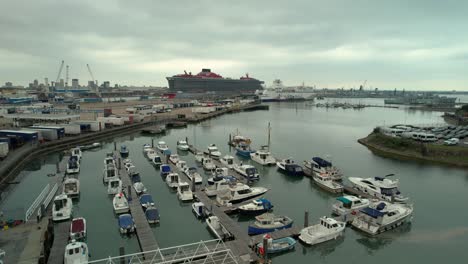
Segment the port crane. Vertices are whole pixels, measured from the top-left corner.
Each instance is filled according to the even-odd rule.
[[[56,83],[58,83],[63,69],[64,64],[64,60],[62,60],[61,63],[58,74],[56,79]]]
[[[88,71],[91,77],[91,79],[95,85],[95,79],[90,67],[89,64],[86,64]]]

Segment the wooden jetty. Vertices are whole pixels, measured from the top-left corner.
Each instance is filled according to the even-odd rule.
[[[70,221],[65,221],[67,222],[61,222],[57,224],[54,225],[54,238],[52,246],[47,263],[50,264],[63,264],[64,260],[65,248],[68,243],[70,223]]]

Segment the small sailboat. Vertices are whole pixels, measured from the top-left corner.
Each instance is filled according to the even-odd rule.
[[[129,214],[121,214],[123,215],[119,215],[118,222],[121,235],[122,234],[129,234],[134,232],[135,230],[135,224],[133,219],[131,215]]]
[[[126,145],[122,145],[120,148],[120,153],[121,157],[126,158],[124,157],[128,157],[129,153],[129,151]]]
[[[300,165],[296,164],[292,158],[287,158],[289,159],[284,159],[280,161],[279,160],[276,164],[279,170],[284,173],[293,176],[303,176],[304,174],[302,167]]]
[[[152,207],[150,206],[155,206],[155,204],[151,195],[149,194],[142,194],[139,199],[141,206],[146,209],[147,208]]]
[[[69,233],[70,240],[83,241],[87,240],[86,239],[87,233],[86,222],[85,218],[81,217],[77,218],[75,218],[71,221],[70,228],[70,235]]]
[[[256,217],[256,221],[252,224],[249,225],[248,230],[248,234],[251,235],[262,234],[271,232],[292,227],[293,221],[292,219],[286,216],[277,216],[271,213],[265,213]]]
[[[206,220],[209,229],[215,237],[224,241],[228,241],[234,239],[234,235],[233,235],[222,225],[217,216],[209,216]]]
[[[238,210],[240,214],[249,215],[261,214],[271,210],[273,206],[270,201],[264,198],[260,198],[260,199],[253,200],[253,201],[247,204],[239,206]]]
[[[227,168],[232,169],[233,169],[233,168],[235,164],[234,157],[233,157],[229,155],[225,155],[224,157],[220,159],[220,163],[227,167]]]
[[[342,193],[344,189],[343,185],[340,184],[332,180],[332,178],[325,173],[321,173],[323,174],[315,174],[313,177],[314,182],[321,188],[329,192],[334,193]]]
[[[122,192],[117,194],[116,194],[113,199],[113,205],[114,211],[116,214],[120,214],[129,212],[129,206],[128,201],[124,194]]]
[[[210,144],[205,152],[205,154],[214,159],[220,159],[221,155],[222,155],[215,144]]]
[[[212,159],[208,157],[204,157],[202,160],[202,164],[204,169],[210,171],[214,169],[215,167],[216,169],[216,167]]]
[[[80,193],[80,182],[79,180],[75,178],[68,177],[64,180],[63,185],[63,193],[64,193],[69,197],[74,198],[79,197]]]
[[[114,195],[120,193],[122,190],[122,182],[120,179],[116,178],[111,178],[113,179],[109,179],[108,183],[108,187],[107,192],[109,195]]]
[[[166,177],[166,181],[167,185],[171,188],[177,188],[179,184],[180,178],[179,180],[179,175],[176,173],[169,173]]]
[[[160,216],[159,211],[156,207],[152,206],[151,206],[145,209],[145,215],[147,219],[148,223],[152,224],[156,224],[160,222]]]
[[[135,182],[133,185],[134,188],[136,193],[138,194],[136,195],[140,195],[148,191],[147,190],[147,189],[141,181],[139,182]]]
[[[265,234],[265,238],[267,238],[267,250],[266,254],[272,254],[279,253],[287,251],[294,249],[295,245],[297,241],[291,237],[286,237],[278,239],[273,240],[269,234]],[[263,242],[256,244],[257,249],[261,256],[265,254],[263,246]]]
[[[185,151],[189,150],[189,146],[187,142],[184,140],[180,140],[178,141],[177,142],[177,149],[184,151]]]
[[[172,173],[171,172],[171,168],[170,165],[166,164],[162,164],[160,167],[160,175],[164,178],[166,178],[168,174]]]
[[[83,242],[73,241],[68,244],[67,244],[65,248],[64,259],[64,264],[65,264],[88,263],[89,259],[89,253],[87,244]]]
[[[146,152],[151,151],[149,150],[153,149],[150,144],[144,144],[143,147],[143,152],[146,156]]]
[[[52,217],[53,221],[61,221],[65,220],[70,219],[72,215],[73,207],[72,201],[67,195],[62,193],[62,194],[57,195],[54,199],[54,201],[52,211]]]
[[[186,182],[180,182],[178,186],[177,187],[177,195],[179,199],[180,200],[186,202],[184,201],[189,201],[193,200],[193,194],[190,188],[190,184]]]
[[[205,203],[200,202],[196,202],[192,204],[192,210],[198,219],[203,219],[207,217],[211,214],[204,204]]]
[[[346,226],[344,222],[340,222],[335,220],[335,219],[323,216],[318,224],[311,226],[305,228],[301,230],[299,238],[301,241],[309,245],[313,245],[335,239],[343,235]]]

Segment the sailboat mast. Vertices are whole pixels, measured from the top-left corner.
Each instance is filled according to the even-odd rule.
[[[271,130],[270,121],[268,124],[268,148],[270,148],[271,139],[271,135],[270,134]]]

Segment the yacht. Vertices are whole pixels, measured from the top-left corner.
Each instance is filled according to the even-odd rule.
[[[258,164],[266,166],[271,165],[276,165],[276,160],[271,154],[269,150],[268,146],[262,146],[260,149],[255,152],[250,154],[252,160],[258,163]]]
[[[120,148],[120,153],[121,157],[125,158],[128,157],[129,153],[129,151],[126,145],[122,145]]]
[[[205,152],[205,154],[214,159],[220,159],[222,154],[221,153],[218,149],[216,145],[214,144],[210,144]]]
[[[87,232],[86,222],[85,218],[81,217],[77,218],[75,218],[71,221],[70,228],[70,232],[69,236],[70,240],[82,241],[86,240]]]
[[[52,211],[52,217],[53,221],[61,221],[70,219],[72,215],[73,207],[72,200],[65,194],[58,194],[54,199],[54,201]]]
[[[195,160],[198,162],[202,163],[204,156],[203,152],[196,152],[195,156]]]
[[[363,208],[367,207],[370,205],[370,201],[368,199],[360,198],[355,196],[349,195],[344,195],[346,196],[338,197],[337,200],[340,201],[332,205],[332,213],[335,215],[341,216],[345,216],[358,211]]]
[[[202,164],[204,169],[210,171],[216,168],[216,167],[212,159],[208,157],[204,157],[202,160]]]
[[[209,216],[206,220],[207,226],[208,224],[209,229],[215,236],[215,237],[224,241],[228,241],[234,239],[234,237],[221,223],[218,217],[216,216]]]
[[[265,213],[255,217],[256,221],[252,224],[249,225],[248,230],[248,235],[254,235],[267,233],[272,232],[277,230],[286,229],[292,227],[293,221],[292,219],[286,216],[277,216],[271,213]]]
[[[169,149],[166,143],[164,142],[166,141],[159,141],[157,145],[157,149],[162,153],[163,153],[168,150],[169,150]]]
[[[72,240],[69,244],[66,245],[65,250],[63,264],[67,264],[88,263],[89,259],[89,253],[87,244],[83,242],[80,242]]]
[[[71,156],[68,161],[66,171],[67,174],[75,174],[80,172],[80,166],[79,157],[77,156]]]
[[[251,215],[259,214],[267,212],[271,210],[272,210],[273,206],[270,201],[264,198],[260,198],[260,199],[253,200],[253,201],[247,204],[239,206],[238,210],[240,214]]]
[[[249,187],[248,185],[241,183],[234,183],[229,185],[230,194],[229,201],[232,203],[237,203],[254,197],[262,195],[268,191],[268,189],[263,187]],[[219,195],[219,190],[218,193]]]
[[[80,194],[80,183],[78,179],[74,178],[67,177],[64,181],[63,184],[63,193],[72,198],[74,197],[78,197]]]
[[[217,195],[219,191],[229,189],[229,187],[233,182],[230,181],[226,179],[222,178],[221,180],[215,182],[211,185],[206,186],[203,190],[208,197],[216,196]]]
[[[203,183],[203,179],[201,175],[198,173],[196,168],[194,167],[187,167],[187,168],[182,171],[184,172],[191,181],[191,182],[195,182],[195,184],[199,184]]]
[[[176,173],[169,173],[166,177],[166,181],[167,185],[171,188],[177,188],[179,184],[180,178],[179,180],[179,175]]]
[[[135,191],[137,195],[140,195],[148,191],[147,190],[147,189],[141,181],[139,182],[135,182],[133,185]]]
[[[186,182],[180,182],[177,188],[177,195],[180,201],[189,201],[193,200],[193,194],[190,188],[190,184]]]
[[[71,156],[76,156],[78,159],[78,161],[81,161],[82,157],[82,152],[80,148],[78,147],[74,148],[72,148],[71,151]]]
[[[333,165],[330,161],[323,159],[319,157],[314,157],[309,161],[304,161],[304,164],[305,168],[313,172],[314,175],[317,174],[325,173],[332,177],[333,180],[336,181],[342,180],[343,175],[341,171]]]
[[[321,188],[329,192],[334,193],[342,193],[344,190],[344,186],[332,180],[332,178],[325,174],[321,174],[317,175],[317,174],[313,176],[313,178],[314,182]]]
[[[227,168],[232,169],[235,164],[234,157],[233,157],[229,155],[225,155],[224,157],[220,159],[220,163],[227,167]]]
[[[171,154],[169,158],[169,161],[173,163],[174,165],[177,164],[178,161],[180,160],[178,154]]]
[[[157,168],[160,168],[161,164],[162,166],[162,161],[160,156],[155,156],[152,160],[153,165]]]
[[[129,234],[135,232],[135,224],[133,219],[131,215],[127,213],[125,214],[119,215],[118,221],[119,225],[120,233],[123,234]]]
[[[188,168],[187,165],[186,161],[180,160],[175,164],[177,168],[181,171],[183,171]]]
[[[129,212],[129,206],[128,201],[124,194],[121,191],[120,193],[116,194],[113,199],[113,205],[114,211],[116,214],[120,214]]]
[[[108,186],[107,193],[110,195],[114,195],[120,193],[122,190],[122,182],[120,179],[116,178],[110,178],[108,182]]]
[[[346,226],[344,222],[339,222],[332,218],[326,217],[325,216],[320,218],[320,222],[318,224],[307,227],[301,230],[299,238],[301,241],[309,245],[313,245],[328,241],[333,239],[337,239],[339,237],[343,235]]]
[[[371,235],[376,235],[395,228],[403,224],[412,220],[413,206],[406,204],[393,204],[389,202],[385,201],[381,201],[373,203],[368,207],[362,208],[356,217],[352,221],[352,226],[362,231]]]
[[[284,159],[280,161],[279,160],[276,164],[279,170],[284,173],[293,176],[302,176],[304,173],[302,167],[294,162],[294,160],[290,158],[286,159]]]
[[[405,202],[409,199],[402,195],[399,190],[399,180],[392,180],[385,177],[364,178],[354,177],[349,177],[352,187],[373,197],[384,200],[394,202]],[[386,176],[391,176],[391,174]]]
[[[104,183],[108,183],[111,179],[117,179],[119,178],[117,173],[117,169],[114,164],[115,163],[111,163],[107,165],[103,172],[103,179]]]
[[[187,142],[184,140],[180,140],[178,141],[177,142],[177,149],[184,151],[185,151],[189,150],[189,146]]]
[[[246,178],[250,181],[255,181],[260,179],[258,178],[260,178],[256,168],[254,166],[246,164],[247,165],[238,165],[234,166],[234,170]]]

